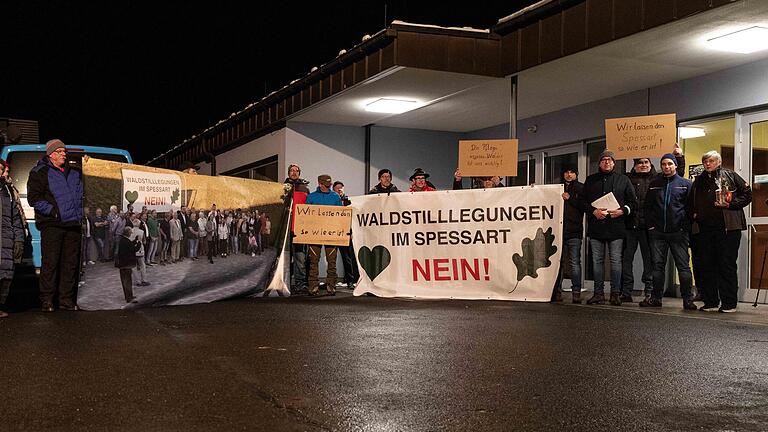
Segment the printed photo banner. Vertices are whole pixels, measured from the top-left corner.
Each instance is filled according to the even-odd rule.
[[[137,206],[140,210],[143,206],[150,210],[155,210],[159,212],[167,212],[173,210],[178,210],[181,206],[180,194],[182,189],[181,179],[177,173],[159,173],[122,169],[123,190],[122,211],[127,211],[130,205],[134,210]]]
[[[84,202],[91,227],[90,236],[85,239],[82,285],[78,288],[78,305],[87,310],[127,309],[140,307],[204,303],[235,297],[269,294],[289,295],[288,287],[279,278],[278,261],[282,253],[289,213],[284,202],[286,191],[283,184],[230,177],[194,175],[168,170],[90,158],[83,163],[85,197]],[[131,231],[130,240],[139,238],[141,246],[137,252],[137,260],[149,261],[142,274],[136,266],[132,270],[132,294],[136,299],[132,302],[126,301],[119,269],[115,267],[115,254],[120,252],[120,234],[127,221],[127,205],[131,200],[134,213],[157,210],[157,219],[135,224]],[[179,219],[180,230],[166,240],[150,226],[156,224],[161,231],[167,216]],[[188,227],[200,227],[200,215],[207,221],[210,217],[216,227],[210,235],[195,235]],[[263,234],[256,213],[270,217],[270,234]],[[183,219],[178,211],[182,206],[186,207]],[[209,260],[206,248],[213,251]],[[142,223],[148,226],[147,231],[141,228]],[[110,215],[112,206],[118,210]]]
[[[563,185],[547,185],[488,189],[371,195],[352,198],[353,217],[352,228],[355,252],[362,275],[353,294],[360,295],[369,292],[382,297],[399,297],[514,300],[523,301],[549,301],[558,272],[562,240]]]

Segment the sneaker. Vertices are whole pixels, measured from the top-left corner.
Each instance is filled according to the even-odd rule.
[[[42,312],[54,312],[55,310],[52,303],[48,303],[46,302],[42,304],[42,309],[41,307]]]
[[[686,310],[697,310],[698,308],[695,304],[692,299],[684,299],[683,302],[683,309]]]
[[[648,297],[640,302],[639,305],[641,307],[662,307],[662,302],[660,299],[656,299],[652,297]]]
[[[603,293],[597,294],[596,292],[591,298],[587,300],[587,304],[589,305],[598,304],[604,304],[605,302],[605,297]]]
[[[339,288],[343,288],[345,285],[345,283],[340,281],[335,284],[335,287]]]
[[[719,306],[717,305],[704,305],[699,308],[700,311],[709,312],[715,312],[719,310]]]
[[[576,293],[572,293],[572,303],[576,304],[580,304],[582,303],[581,294],[580,292]]]
[[[721,307],[720,309],[719,307],[719,312],[724,313],[732,313],[736,312],[736,307],[731,307],[725,308],[727,307]]]
[[[96,263],[95,261],[90,260],[89,259],[88,264],[93,265],[97,264]]]
[[[356,288],[356,284],[351,282],[347,284],[347,288],[350,290],[354,290]]]
[[[251,253],[251,257],[255,257],[257,255],[255,253]]]
[[[619,298],[622,303],[633,303],[633,297],[630,295],[621,295]]]
[[[621,306],[622,302],[618,293],[611,293],[609,301],[611,305],[616,306]]]

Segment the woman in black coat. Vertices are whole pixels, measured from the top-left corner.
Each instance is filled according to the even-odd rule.
[[[14,275],[15,265],[21,262],[23,255],[26,229],[26,223],[20,203],[18,193],[9,176],[9,166],[4,160],[0,158],[0,306],[4,309]],[[0,309],[0,318],[9,316],[6,311]]]

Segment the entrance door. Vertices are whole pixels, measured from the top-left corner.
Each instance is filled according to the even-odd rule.
[[[768,113],[759,113],[742,117],[742,141],[748,146],[750,166],[746,167],[749,174],[749,179],[744,178],[751,183],[753,198],[752,203],[745,211],[747,215],[749,246],[748,262],[749,274],[747,281],[739,280],[740,287],[739,300],[753,302],[757,294],[757,288],[761,289],[758,302],[766,303],[768,288]],[[745,264],[743,258],[739,263],[739,269],[744,268]]]

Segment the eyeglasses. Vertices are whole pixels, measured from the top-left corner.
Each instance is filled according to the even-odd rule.
[[[65,154],[68,152],[64,149],[60,149],[62,148],[58,149],[57,149],[52,152],[54,153]]]
[[[415,177],[414,180],[424,180],[427,178],[423,177]]]

